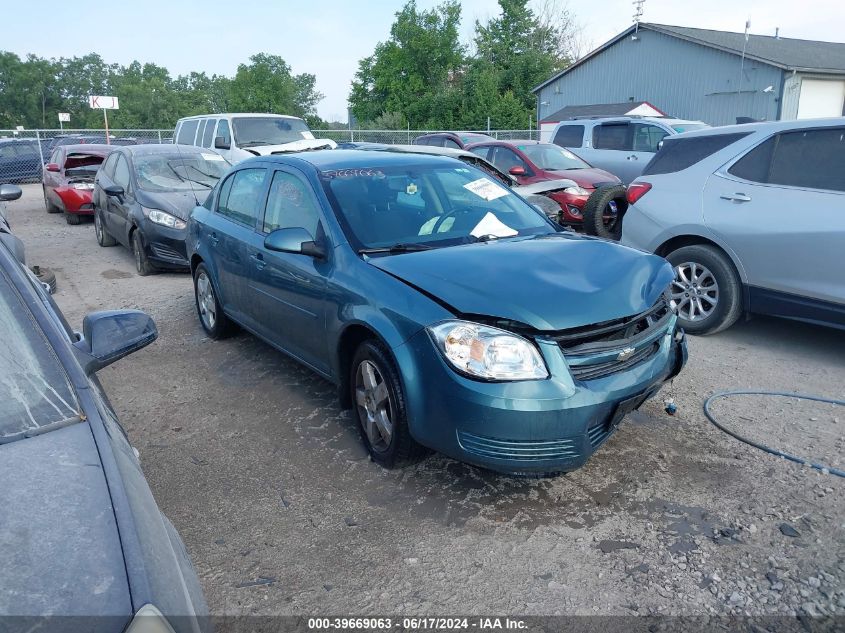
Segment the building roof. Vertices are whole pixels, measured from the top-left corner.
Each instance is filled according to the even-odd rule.
[[[581,105],[569,105],[544,117],[541,122],[556,122],[578,118],[609,116],[638,115],[643,116],[665,116],[665,113],[646,101],[633,101],[620,103]]]
[[[845,74],[845,43],[829,42],[750,34],[746,46],[744,33],[731,32],[647,23],[640,23],[638,28],[650,30],[736,55],[742,55],[744,45],[746,58],[764,63],[787,70],[837,74]],[[533,89],[534,93],[632,33],[636,27],[633,25],[620,34],[592,51],[576,62]]]

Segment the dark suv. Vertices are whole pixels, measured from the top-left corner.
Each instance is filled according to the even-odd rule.
[[[486,134],[475,132],[441,132],[422,135],[414,139],[413,144],[453,148],[454,149],[464,149],[471,144],[486,142],[495,140],[494,138]]]

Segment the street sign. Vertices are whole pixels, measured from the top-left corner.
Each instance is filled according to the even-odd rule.
[[[89,96],[89,107],[96,109],[119,109],[118,98],[113,96]]]
[[[60,112],[58,114],[58,118],[60,122],[70,122],[70,113],[66,113]]]

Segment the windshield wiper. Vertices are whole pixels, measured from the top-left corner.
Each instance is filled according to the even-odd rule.
[[[399,243],[385,247],[367,248],[359,249],[357,253],[362,254],[395,253],[412,252],[430,250],[436,247],[428,245],[416,243]]]

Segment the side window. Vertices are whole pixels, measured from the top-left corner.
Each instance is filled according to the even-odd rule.
[[[443,140],[443,146],[448,148],[461,149],[460,145],[449,137],[444,137]]]
[[[113,180],[115,184],[121,186],[128,191],[129,188],[130,178],[128,162],[124,156],[118,155],[116,164],[115,166]]]
[[[276,171],[271,184],[267,202],[263,225],[263,231],[267,233],[280,228],[293,228],[300,227],[306,229],[312,237],[316,237],[319,217],[315,200],[309,185],[297,177],[289,173],[281,171]]]
[[[220,119],[218,124],[215,138],[220,137],[223,139],[225,144],[230,144],[230,134],[228,120],[224,119]]]
[[[216,120],[211,118],[207,123],[202,140],[202,146],[206,148],[211,148],[212,146]]]
[[[629,123],[612,123],[597,125],[593,131],[593,146],[596,149],[613,150],[631,150],[633,149],[629,133],[630,127]]]
[[[241,169],[232,175],[222,187],[218,205],[218,213],[236,221],[250,226],[254,226],[261,200],[266,170],[262,168]]]
[[[53,163],[61,166],[61,150],[57,149],[55,149],[49,160],[50,163]]]
[[[561,125],[556,134],[553,143],[562,147],[570,147],[579,148],[582,146],[585,129],[585,125]]]
[[[106,175],[113,179],[114,170],[118,155],[115,153],[111,153],[107,158],[102,167],[102,169]]]
[[[653,125],[638,123],[633,124],[633,151],[647,152],[654,153],[658,151],[660,141],[669,134],[668,132],[657,126]]]
[[[522,167],[527,170],[527,166],[523,160],[513,151],[505,147],[498,146],[494,148],[493,159],[493,164],[501,170],[507,173],[512,167]]]
[[[16,155],[16,153],[13,148],[12,143],[7,143],[9,144],[0,145],[0,157],[5,159],[10,158]]]
[[[474,148],[469,151],[485,159],[489,160],[488,156],[491,148],[488,146],[484,146],[480,147]]]
[[[201,145],[203,138],[205,129],[208,123],[208,119],[201,119],[199,123],[194,144]]]
[[[728,173],[749,181],[763,183],[767,183],[771,164],[774,147],[777,141],[777,137],[772,137],[756,147],[749,152],[728,169]]]
[[[829,128],[822,129],[787,132],[780,134],[774,152],[769,177],[769,183],[791,186],[840,191],[845,191],[845,128]]]
[[[176,141],[178,144],[193,145],[198,125],[198,120],[187,120],[183,122],[178,134]]]

